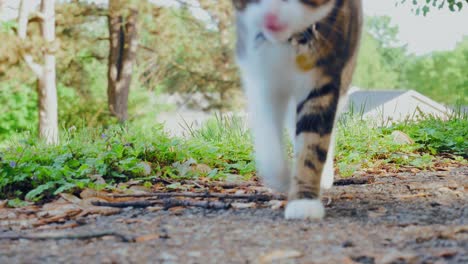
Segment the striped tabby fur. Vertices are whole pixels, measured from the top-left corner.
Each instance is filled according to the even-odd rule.
[[[321,187],[330,188],[333,183],[333,132],[340,103],[343,100],[353,75],[361,31],[362,17],[361,0],[232,0],[236,9],[237,29],[237,59],[249,105],[258,170],[266,184],[280,191],[289,191],[289,200],[284,216],[290,219],[323,218],[324,209],[320,199]],[[295,164],[290,172],[282,138],[282,129],[286,124],[294,142]]]

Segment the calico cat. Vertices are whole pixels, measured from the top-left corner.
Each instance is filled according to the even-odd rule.
[[[320,200],[321,188],[330,188],[333,184],[333,133],[337,112],[345,96],[353,75],[361,33],[362,19],[361,0],[232,0],[236,11],[237,33],[236,58],[241,73],[244,89],[247,96],[253,134],[256,160],[258,173],[267,185],[279,191],[289,191],[289,201],[285,210],[285,218],[292,219],[323,218],[324,208]],[[282,133],[285,124],[289,129],[289,133],[293,139],[295,163],[291,172],[289,168]]]

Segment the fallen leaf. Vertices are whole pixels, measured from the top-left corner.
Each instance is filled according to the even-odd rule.
[[[256,207],[256,203],[252,202],[250,203],[232,203],[231,206],[232,208],[237,209],[243,209],[252,208]]]
[[[108,194],[104,192],[94,190],[90,189],[85,189],[80,193],[80,197],[83,199],[94,197],[97,197],[107,199],[105,200],[109,199]]]
[[[108,207],[100,206],[91,206],[82,211],[83,212],[79,214],[78,217],[82,217],[88,215],[100,215],[105,216],[117,214],[121,212],[121,209],[119,208]]]
[[[151,207],[147,207],[146,210],[150,212],[154,212],[159,211],[165,209],[161,206],[149,206]]]
[[[264,263],[270,263],[274,261],[282,260],[286,259],[299,258],[303,256],[303,253],[295,250],[275,250],[260,257],[258,261],[263,264]]]
[[[148,235],[143,235],[136,238],[135,237],[135,242],[139,243],[155,240],[160,238],[160,235],[158,234],[146,234]]]
[[[48,218],[41,219],[33,224],[33,226],[37,227],[43,225],[49,224],[57,222],[62,222],[75,216],[79,215],[82,211],[81,209],[76,209],[74,210],[69,210],[62,214],[53,216]]]
[[[354,195],[347,193],[343,193],[345,194],[340,195],[339,199],[340,197],[340,199],[351,200],[355,198]]]
[[[387,209],[384,207],[377,207],[379,208],[374,208],[368,212],[369,217],[374,218],[376,218],[386,215]]]
[[[79,198],[71,194],[66,193],[63,193],[59,194],[61,198],[62,198],[67,201],[74,204],[79,204],[82,200]]]
[[[74,223],[59,225],[46,225],[38,227],[39,230],[61,230],[74,228],[80,226],[78,223],[74,222]]]
[[[413,198],[428,197],[432,195],[428,193],[416,193],[418,194],[403,195],[399,195],[395,196],[396,198],[403,199],[409,199]]]
[[[151,188],[143,187],[145,186],[134,185],[129,188],[130,193],[135,194],[141,194],[148,193],[152,192]]]
[[[177,207],[173,207],[169,208],[169,211],[175,215],[181,215],[186,208],[181,206],[175,206]]]
[[[8,204],[8,200],[0,200],[0,208],[6,208],[7,204]]]
[[[442,249],[437,252],[434,252],[433,255],[439,257],[446,258],[450,258],[458,254],[459,252],[457,250],[451,249]]]
[[[244,194],[247,192],[244,190],[235,190],[234,194],[237,195]]]
[[[131,224],[138,223],[150,224],[150,222],[145,220],[132,218],[130,219],[120,218],[122,219],[118,219],[114,222],[119,223]]]
[[[272,200],[268,202],[268,206],[272,209],[274,210],[278,210],[285,207],[285,206],[287,202],[285,201],[276,200]]]
[[[419,258],[415,253],[411,252],[403,252],[395,250],[392,250],[384,255],[380,261],[378,263],[386,264],[397,263],[404,263],[413,264],[420,263]]]

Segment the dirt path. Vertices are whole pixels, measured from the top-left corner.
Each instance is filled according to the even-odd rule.
[[[124,242],[121,237],[107,236],[90,239],[70,239],[34,241],[24,239],[16,240],[5,240],[0,242],[0,263],[238,263],[270,263],[269,259],[277,259],[276,263],[468,263],[468,166],[447,172],[436,172],[413,174],[401,174],[376,178],[376,182],[366,185],[338,186],[324,195],[332,199],[327,208],[327,216],[322,222],[304,221],[285,221],[282,217],[282,210],[262,209],[251,209],[220,211],[211,211],[196,209],[151,212],[146,209],[127,209],[118,215],[82,219],[79,227],[59,231],[67,234],[84,235],[106,231],[118,233],[126,237],[139,237],[138,242]],[[2,229],[1,235],[40,234],[46,231],[34,230],[19,232]]]

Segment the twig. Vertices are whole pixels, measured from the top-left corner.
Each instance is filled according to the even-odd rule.
[[[199,201],[187,200],[167,199],[162,200],[148,200],[138,201],[116,202],[102,202],[100,201],[92,202],[93,205],[98,206],[115,207],[120,208],[131,207],[140,208],[144,208],[156,205],[163,205],[164,209],[168,209],[174,207],[180,206],[187,207],[198,207],[207,209],[211,209],[222,210],[228,209],[231,207],[231,203],[228,203],[216,201]]]
[[[138,194],[111,194],[107,196],[114,198],[126,198],[130,197],[139,198],[157,198],[178,197],[201,198],[215,198],[227,200],[242,200],[263,202],[273,200],[286,200],[286,196],[279,194],[242,194],[234,195],[230,194],[212,193],[200,193],[184,192],[180,193],[176,192],[154,192],[156,193]]]
[[[209,187],[220,187],[224,189],[232,189],[245,187],[256,186],[262,186],[258,183],[254,182],[245,182],[241,183],[229,182],[211,182],[193,181],[188,181],[189,184],[195,182],[198,184],[203,185]]]
[[[63,239],[72,240],[86,240],[90,239],[103,237],[107,236],[111,236],[115,237],[119,239],[123,242],[133,242],[134,238],[129,238],[122,234],[111,231],[105,231],[103,232],[94,233],[88,234],[50,234],[28,235],[0,235],[0,240],[16,240],[23,239],[36,241],[47,240],[65,240]]]
[[[375,180],[376,179],[372,176],[369,176],[367,177],[353,178],[336,180],[334,183],[335,186],[358,185],[361,185],[373,183]]]

